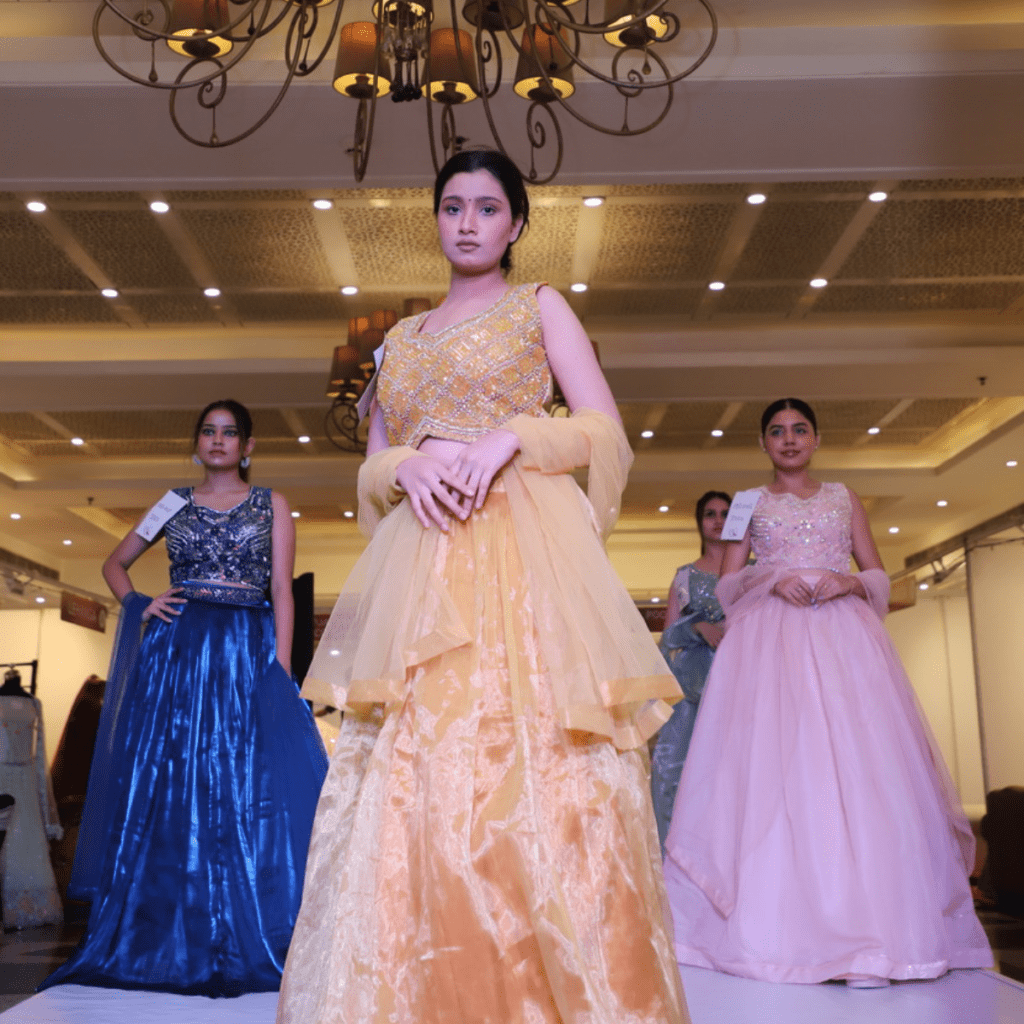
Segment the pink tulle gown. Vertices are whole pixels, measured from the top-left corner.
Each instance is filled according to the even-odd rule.
[[[777,580],[799,569],[811,580],[830,570],[849,571],[851,548],[851,503],[845,485],[825,483],[811,499],[762,491],[750,525],[756,564],[723,579],[716,590],[727,615],[728,630],[714,660],[678,793],[666,847],[665,869],[679,962],[767,981],[813,983],[860,973],[895,979],[933,978],[954,967],[990,967],[993,957],[974,911],[968,879],[975,843],[946,768],[922,718],[909,683],[883,624],[889,583],[881,569],[859,574],[870,599],[850,596],[810,607],[796,607],[769,593]]]

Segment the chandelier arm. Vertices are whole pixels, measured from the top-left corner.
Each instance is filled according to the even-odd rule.
[[[476,42],[475,46],[476,52],[478,75],[478,80],[482,88],[481,98],[489,99],[496,94],[502,83],[503,60],[495,32],[491,29],[485,29],[490,38],[484,41],[482,25],[477,25]],[[485,68],[493,59],[496,65],[496,71],[494,85],[488,89]],[[502,16],[504,21],[504,7],[502,6]]]
[[[428,130],[428,138],[430,146],[432,163],[434,168],[435,175],[439,174],[442,164],[438,159],[433,118],[433,101],[429,94],[430,70],[430,34],[428,32],[423,76],[424,81],[428,83],[426,101],[426,115]],[[454,2],[452,6],[454,14]]]
[[[560,169],[563,157],[564,147],[562,131],[558,120],[548,103],[534,100],[527,112],[527,133],[531,148],[531,166],[529,177],[532,184],[545,184],[554,179]],[[547,133],[542,124],[534,119],[534,115],[537,108],[541,108],[550,119],[556,135],[557,145],[554,167],[546,177],[540,177],[536,173],[532,151],[543,149],[547,143]]]
[[[359,436],[359,415],[352,401],[347,401],[340,395],[333,399],[332,403],[325,415],[325,436],[339,450],[352,453],[363,454],[366,450],[366,444]]]
[[[227,140],[220,140],[214,131],[208,140],[197,139],[182,127],[177,117],[175,106],[179,90],[175,90],[170,93],[170,117],[175,128],[186,140],[204,148],[214,149],[227,147],[245,139],[259,129],[274,113],[284,98],[295,75],[295,64],[292,63],[277,95],[271,105],[259,119],[248,128]],[[191,85],[196,84],[198,89],[197,101],[201,107],[215,111],[222,101],[227,91],[227,74],[228,68],[220,73],[221,83],[218,95],[212,101],[205,101],[203,97],[205,93],[213,88],[212,82],[209,78],[200,83],[187,83]],[[219,63],[216,58],[197,58],[192,61],[179,73],[178,82],[196,64],[210,60]],[[179,88],[189,87],[182,84]]]
[[[223,27],[200,32],[190,38],[201,41],[215,37],[229,38],[233,41],[241,41],[266,34],[280,22],[282,15],[277,15],[269,26],[263,27],[268,12],[274,0],[242,0],[244,6],[238,17]],[[100,0],[93,19],[94,38],[98,31],[99,20],[103,13],[108,10],[132,29],[136,36],[141,23],[137,20],[139,15],[129,16],[116,5],[115,0]],[[264,7],[264,12],[260,19],[256,30],[251,37],[248,32],[240,36],[234,36],[230,33],[245,21],[260,4]],[[144,27],[145,41],[160,39],[167,41],[177,38],[174,34]],[[159,0],[167,15],[169,22],[170,12],[167,0]],[[288,4],[284,4],[286,14]]]
[[[659,58],[655,58],[666,74],[663,80],[640,83],[629,83],[631,87],[640,90],[663,88],[677,83],[693,74],[709,57],[717,42],[719,29],[717,16],[707,0],[695,0],[708,12],[711,22],[711,34],[707,45],[694,61],[682,71],[674,75],[669,72],[666,63]],[[567,48],[566,55],[589,76],[614,86],[626,84],[592,67]],[[538,8],[543,8],[545,20],[574,31],[595,32],[594,26],[588,27],[574,21],[566,21],[551,15],[549,5],[542,0],[535,0]],[[626,47],[626,51],[644,49],[649,56],[655,56],[654,51],[648,48]],[[598,26],[596,31],[607,32],[607,26]],[[649,16],[649,11],[644,17]]]
[[[361,98],[357,114],[353,150],[353,174],[356,182],[362,182],[367,169],[374,128],[381,60],[381,49],[378,44],[375,53],[375,62],[370,99]],[[377,39],[383,39],[383,26],[384,4],[383,0],[378,4]],[[335,21],[335,28],[340,14],[340,6]],[[339,6],[344,4],[344,0],[339,0]]]
[[[336,44],[338,29],[343,10],[345,0],[339,0],[331,24],[330,31],[326,38],[326,42],[318,55],[312,62],[306,61],[304,68],[301,64],[296,72],[296,77],[305,77],[315,72],[328,54]],[[310,38],[315,30],[318,19],[318,14],[314,20],[315,24],[309,34]],[[376,86],[376,76],[373,84]]]
[[[228,61],[222,63],[218,60],[219,68],[207,76],[185,82],[180,74],[172,81],[166,83],[139,77],[121,67],[104,48],[99,31],[99,21],[105,9],[109,8],[115,11],[119,17],[131,24],[137,24],[126,17],[112,4],[111,0],[103,0],[98,6],[93,19],[93,41],[102,58],[112,69],[123,77],[138,84],[151,88],[175,91],[185,88],[202,86],[212,82],[235,67],[246,55],[259,36],[258,31],[241,45]],[[252,7],[263,3],[263,13],[258,24],[262,25],[270,8],[271,0],[253,0]],[[147,29],[146,33],[154,40],[161,39],[166,40],[176,38],[172,35]],[[198,62],[194,59],[185,69],[193,67]],[[167,9],[166,0],[160,0],[161,4]]]

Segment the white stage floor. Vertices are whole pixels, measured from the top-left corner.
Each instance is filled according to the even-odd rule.
[[[694,968],[682,970],[693,1024],[1018,1024],[1024,1024],[1024,986],[990,971],[955,971],[936,981],[899,983],[882,990],[850,990],[841,984],[789,985],[754,982]],[[276,993],[258,994],[219,1000],[65,985],[34,996],[0,1015],[0,1024],[230,1024],[273,1024],[277,999]]]

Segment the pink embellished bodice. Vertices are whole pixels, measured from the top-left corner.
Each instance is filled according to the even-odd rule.
[[[817,493],[808,499],[802,499],[790,493],[774,494],[763,488],[752,517],[750,529],[752,549],[759,566],[786,566],[837,570],[844,573],[849,571],[851,552],[851,504],[848,490],[843,483],[823,483]]]

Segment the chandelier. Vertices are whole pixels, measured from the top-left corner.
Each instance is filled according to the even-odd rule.
[[[362,182],[370,155],[378,100],[388,96],[396,103],[424,101],[434,171],[467,141],[456,126],[456,109],[480,99],[494,146],[514,158],[498,129],[492,103],[504,80],[503,54],[517,62],[512,91],[523,100],[530,180],[540,184],[554,179],[562,162],[563,137],[557,114],[563,111],[588,128],[613,136],[637,136],[662,123],[673,102],[673,86],[694,72],[707,58],[717,41],[717,18],[709,0],[672,0],[686,9],[684,68],[674,72],[658,50],[679,37],[684,24],[666,0],[463,0],[461,15],[449,0],[448,25],[435,24],[434,0],[375,0],[370,21],[341,22],[345,0],[100,0],[93,19],[93,39],[102,57],[116,72],[141,85],[168,91],[171,123],[184,138],[198,146],[216,148],[233,145],[257,131],[277,109],[293,81],[312,75],[335,49],[334,90],[357,103],[351,152],[355,179]],[[216,117],[229,98],[229,75],[273,32],[284,46],[279,88],[269,105],[250,125],[221,138]],[[605,85],[614,104],[602,101],[599,109],[613,113],[611,121],[597,122],[572,105],[577,71]],[[148,48],[148,74],[141,74],[135,61],[118,62],[132,36]],[[208,128],[201,133],[183,125],[178,98],[191,98]],[[161,78],[156,54],[165,46],[184,59],[179,70]],[[540,171],[534,157],[551,144]],[[110,31],[114,46],[104,44],[103,28]],[[258,59],[265,59],[266,44],[261,44]],[[602,8],[603,20],[591,9]]]

